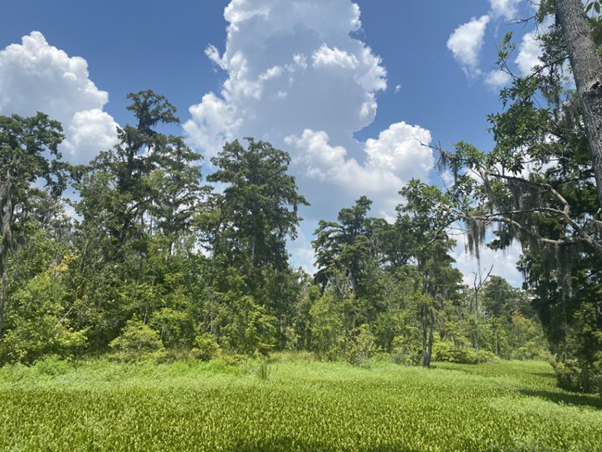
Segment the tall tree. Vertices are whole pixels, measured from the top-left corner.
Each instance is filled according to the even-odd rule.
[[[496,237],[489,245],[494,248],[505,248],[516,242],[520,243],[523,254],[518,266],[525,278],[525,286],[533,290],[535,306],[558,364],[559,382],[574,389],[592,389],[601,369],[595,370],[595,354],[602,349],[601,341],[588,339],[588,334],[594,338],[602,328],[602,311],[597,293],[600,289],[602,280],[602,223],[590,147],[585,127],[584,110],[577,94],[566,80],[563,64],[568,55],[562,30],[555,24],[540,39],[542,50],[540,63],[529,76],[516,79],[500,93],[504,111],[488,116],[496,145],[490,152],[484,153],[465,143],[458,143],[455,154],[441,150],[442,160],[455,176],[455,183],[450,189],[451,208],[459,219],[466,220],[470,244],[475,251],[484,242],[486,229],[491,226]],[[511,36],[507,36],[499,54],[502,68],[512,49]],[[596,314],[585,317],[584,312]]]
[[[155,308],[160,308],[164,296],[178,289],[163,283],[170,272],[178,273],[174,245],[186,238],[187,252],[194,246],[189,233],[204,193],[198,162],[202,157],[187,147],[181,137],[161,133],[160,126],[166,124],[179,124],[175,108],[162,96],[149,90],[128,94],[131,104],[126,108],[134,114],[136,123],[118,130],[119,142],[114,148],[100,153],[89,166],[81,169],[76,186],[80,191],[81,200],[74,205],[79,216],[75,236],[79,269],[74,290],[78,298],[86,301],[82,316],[84,322],[97,322],[95,343],[105,343],[114,338],[120,327],[135,314],[148,321]]]
[[[583,111],[583,120],[591,152],[593,167],[597,186],[598,200],[602,209],[602,59],[593,38],[581,0],[554,0],[556,15],[562,28],[576,85]],[[598,13],[601,7],[598,2]]]
[[[232,264],[240,266],[246,262],[256,268],[264,266],[283,269],[287,263],[286,240],[288,236],[295,238],[297,228],[301,219],[298,213],[299,206],[308,205],[304,197],[298,193],[295,178],[287,173],[290,157],[287,153],[275,148],[269,143],[248,138],[247,150],[237,141],[226,143],[221,152],[211,160],[218,169],[208,177],[208,181],[225,184],[224,192],[214,195],[215,216],[211,241],[214,253],[227,258]]]
[[[449,297],[451,292],[458,289],[460,280],[458,271],[450,271],[453,259],[449,254],[455,243],[449,236],[446,230],[455,217],[445,208],[449,203],[448,194],[441,192],[436,186],[429,186],[413,178],[399,193],[406,199],[406,204],[398,206],[398,216],[395,226],[399,231],[399,236],[402,241],[411,243],[410,261],[415,263],[422,284],[421,297],[418,305],[422,339],[422,367],[429,367],[431,363],[437,312],[443,310],[445,298]]]
[[[315,232],[316,238],[312,243],[315,251],[318,270],[315,276],[315,280],[324,290],[329,282],[333,282],[333,278],[342,276],[348,283],[345,290],[356,290],[364,273],[374,258],[375,250],[372,245],[374,236],[372,225],[374,220],[367,217],[372,201],[363,196],[358,199],[353,207],[341,209],[339,213],[337,222],[320,221],[318,228]]]
[[[0,335],[2,331],[8,281],[8,259],[14,244],[15,213],[22,209],[34,189],[33,185],[39,179],[46,180],[46,189],[54,196],[59,196],[65,188],[66,179],[65,166],[60,160],[61,156],[58,147],[63,138],[62,128],[59,122],[51,120],[44,113],[38,113],[35,117],[25,118],[15,115],[8,117],[0,115],[0,207],[1,225],[0,250],[0,272],[2,279],[0,291]]]

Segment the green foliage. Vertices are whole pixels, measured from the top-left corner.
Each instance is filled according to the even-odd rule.
[[[201,185],[200,155],[188,148],[182,137],[161,133],[161,126],[180,123],[174,107],[162,96],[150,90],[128,95],[135,123],[118,129],[119,144],[101,152],[89,165],[71,167],[72,185],[79,193],[79,201],[69,202],[77,214],[69,220],[57,195],[64,185],[64,168],[55,152],[61,139],[60,125],[39,114],[35,119],[0,118],[0,141],[11,141],[6,160],[18,164],[25,138],[35,140],[30,172],[10,199],[18,203],[9,241],[4,233],[4,258],[2,268],[12,283],[5,285],[8,313],[0,339],[0,360],[34,363],[54,354],[61,358],[112,350],[114,361],[140,361],[189,359],[220,372],[250,357],[266,357],[271,353],[309,351],[312,358],[350,363],[362,367],[376,367],[390,359],[400,364],[429,366],[432,359],[472,363],[497,356],[525,359],[545,357],[545,341],[528,296],[499,278],[485,287],[478,307],[463,285],[451,253],[455,243],[447,229],[458,220],[458,202],[481,215],[478,181],[461,173],[465,166],[477,171],[484,161],[493,166],[502,164],[515,171],[525,167],[511,152],[517,142],[508,131],[523,139],[537,140],[549,124],[547,111],[533,112],[537,105],[525,101],[506,116],[491,118],[500,142],[494,158],[465,143],[457,145],[460,159],[446,159],[462,184],[450,193],[413,179],[402,189],[394,223],[369,216],[372,201],[363,195],[351,206],[340,210],[335,221],[320,221],[313,244],[318,270],[314,278],[288,264],[287,240],[295,237],[300,221],[299,208],[307,204],[288,171],[291,156],[267,143],[249,138],[246,148],[236,141],[227,144],[212,161],[216,171],[207,178],[221,186],[219,191]],[[469,232],[468,245],[476,253],[486,234],[483,223],[466,218]],[[514,96],[530,96],[538,87],[527,81],[504,94],[509,106]],[[594,358],[596,350],[586,350],[576,331],[568,344]],[[51,178],[49,192],[31,187],[33,179]],[[46,134],[25,137],[24,123],[33,130],[46,124]],[[500,183],[488,187],[503,198],[513,193]],[[5,196],[0,212],[12,211]],[[480,354],[471,350],[478,333]],[[499,233],[500,246],[509,236]],[[504,43],[510,53],[510,37]]]
[[[29,281],[26,286],[14,293],[11,300],[12,309],[7,322],[8,330],[0,341],[0,362],[17,362],[30,363],[51,355],[66,357],[81,352],[87,342],[86,331],[82,330],[78,331],[71,327],[71,321],[65,316],[66,312],[64,305],[67,295],[64,283],[66,264],[60,264],[43,273],[39,274]]]
[[[347,359],[351,364],[360,365],[370,360],[376,350],[373,337],[367,324],[363,324],[351,332],[351,336],[348,341],[347,346]]]
[[[450,201],[446,208],[466,224],[470,236],[474,234],[474,224],[480,224],[480,239],[486,238],[482,233],[489,226],[497,237],[488,244],[492,249],[505,249],[518,241],[523,253],[518,267],[524,276],[524,288],[529,290],[529,300],[502,287],[493,288],[485,308],[493,315],[484,333],[489,336],[488,349],[501,356],[525,359],[545,356],[546,338],[556,362],[560,385],[580,390],[596,390],[596,356],[602,349],[596,335],[602,328],[599,302],[602,284],[599,201],[597,196],[591,152],[584,125],[584,109],[571,76],[566,70],[568,55],[566,39],[557,21],[538,36],[541,49],[540,64],[526,77],[513,77],[511,84],[500,92],[503,110],[488,117],[496,145],[490,152],[485,153],[466,143],[458,143],[453,154],[442,150],[441,162],[453,173],[455,182],[449,191]],[[595,41],[600,45],[600,2],[591,0],[586,6]],[[507,35],[500,50],[498,64],[503,71],[509,69],[507,63],[514,48],[511,35]],[[536,19],[541,23],[555,13],[556,0],[541,1]],[[516,310],[524,319],[511,317]],[[545,334],[545,339],[539,334],[541,325]]]
[[[558,376],[560,386],[573,391],[602,392],[602,368],[600,360],[602,356],[602,332],[599,326],[599,322],[595,303],[584,303],[575,314],[575,323],[570,329],[566,337],[566,341],[559,350],[557,357],[553,364]]]
[[[433,360],[439,362],[447,362],[463,364],[475,364],[479,362],[479,357],[474,349],[466,346],[462,347],[458,347],[455,343],[444,341],[435,341],[433,345]]]
[[[192,355],[196,358],[203,361],[208,361],[218,356],[220,352],[220,348],[216,341],[214,336],[209,333],[204,333],[197,336],[194,341],[192,351]]]
[[[147,451],[182,450],[282,450],[291,451],[324,450],[360,451],[377,449],[384,451],[416,450],[519,451],[596,451],[602,442],[602,424],[601,401],[595,397],[567,392],[554,387],[554,374],[545,362],[506,362],[476,365],[438,364],[432,369],[404,368],[382,362],[368,370],[345,363],[285,362],[270,365],[267,379],[245,373],[245,365],[231,366],[216,360],[205,363],[192,361],[156,365],[107,362],[85,362],[56,373],[44,374],[37,369],[17,365],[0,368],[0,450],[143,450]]]
[[[138,320],[129,320],[121,332],[120,336],[110,342],[109,347],[114,351],[114,355],[117,360],[128,361],[136,361],[146,359],[157,359],[164,356],[164,347],[158,332],[152,329],[147,325]]]
[[[322,295],[312,306],[309,313],[312,320],[311,325],[312,349],[321,357],[332,360],[340,356],[342,351],[345,338],[342,315],[342,306],[332,293],[328,292]]]
[[[66,187],[66,171],[58,147],[63,138],[62,128],[59,122],[51,120],[47,115],[38,112],[36,116],[24,118],[17,115],[7,116],[0,116],[0,161],[1,165],[0,182],[0,336],[3,332],[9,280],[9,257],[15,250],[29,243],[27,231],[38,215],[45,216],[44,209],[39,209],[36,201],[43,197],[57,199]],[[41,179],[47,183],[44,191],[33,186]]]
[[[287,153],[274,148],[269,143],[248,138],[248,149],[244,149],[238,141],[227,143],[217,157],[211,159],[217,170],[208,177],[208,181],[227,184],[223,194],[215,194],[213,201],[216,211],[213,217],[214,223],[209,225],[212,245],[216,253],[235,265],[248,264],[255,267],[266,266],[283,269],[288,257],[286,250],[286,236],[295,237],[298,224],[301,219],[298,215],[298,207],[309,203],[298,193],[295,178],[285,173],[291,160]]]
[[[86,344],[86,337],[84,332],[74,331],[63,321],[53,316],[43,316],[35,321],[31,320],[20,322],[13,328],[7,332],[0,343],[0,361],[5,362],[17,362],[30,363],[41,358],[55,354],[64,357],[73,355],[81,351]]]
[[[190,347],[195,336],[194,327],[194,322],[188,312],[178,311],[172,308],[166,307],[154,312],[151,317],[149,324],[155,330],[159,332],[162,343],[168,348],[181,347]]]
[[[61,359],[56,355],[50,355],[44,359],[36,362],[33,368],[42,375],[52,377],[56,377],[67,373],[72,370],[71,365],[67,362]]]

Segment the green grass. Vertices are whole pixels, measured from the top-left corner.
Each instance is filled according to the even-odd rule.
[[[263,369],[260,360],[230,367],[221,362],[129,365],[96,361],[72,365],[51,361],[31,367],[11,366],[0,369],[0,451],[93,451],[97,450],[184,451],[205,450],[252,451],[336,450],[515,451],[602,451],[602,402],[596,397],[570,393],[557,389],[549,364],[536,362],[505,362],[474,366],[438,364],[433,369],[407,368],[388,363],[373,363],[370,369],[341,364],[288,360],[273,362]]]

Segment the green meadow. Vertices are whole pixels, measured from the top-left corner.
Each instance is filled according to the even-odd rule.
[[[602,400],[593,396],[570,393],[556,388],[553,371],[547,363],[506,361],[479,365],[436,364],[430,369],[400,366],[389,362],[374,360],[362,367],[341,363],[326,363],[276,356],[270,364],[253,360],[232,365],[222,361],[124,364],[97,360],[70,364],[50,359],[31,366],[6,366],[0,369],[0,451],[168,451],[302,451],[306,450],[349,451],[371,450],[390,451],[602,451]]]

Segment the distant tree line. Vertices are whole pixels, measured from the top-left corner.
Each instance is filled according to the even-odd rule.
[[[499,356],[509,358],[542,357],[545,353],[545,341],[526,294],[495,277],[484,287],[480,308],[473,307],[474,295],[466,286],[449,253],[455,242],[446,234],[447,212],[437,207],[447,196],[438,189],[413,180],[399,194],[407,201],[399,207],[395,224],[367,216],[372,202],[363,196],[352,207],[340,210],[337,222],[320,222],[313,244],[319,269],[314,278],[290,266],[286,238],[295,236],[300,220],[298,208],[308,203],[298,192],[294,177],[287,174],[290,156],[266,143],[248,138],[246,147],[237,141],[227,143],[212,163],[216,170],[207,177],[208,182],[220,184],[221,191],[201,183],[200,155],[188,148],[181,137],[160,133],[160,125],[178,123],[175,109],[166,99],[150,90],[128,95],[136,123],[118,130],[119,142],[113,149],[102,151],[89,165],[71,166],[62,161],[57,148],[63,137],[60,124],[41,114],[31,118],[0,117],[3,168],[2,191],[2,335],[0,354],[2,361],[32,362],[50,354],[62,356],[109,352],[124,359],[138,359],[148,354],[162,357],[191,354],[205,360],[221,353],[262,354],[282,349],[309,350],[326,359],[344,359],[360,364],[379,351],[393,355],[401,363],[429,365],[432,359],[473,362]],[[76,193],[69,201],[60,198],[68,183]],[[475,337],[481,338],[479,354],[474,348]]]
[[[321,221],[312,242],[318,271],[313,277],[290,265],[285,241],[295,235],[300,222],[299,208],[307,204],[288,172],[290,155],[262,141],[229,142],[211,162],[215,168],[204,185],[200,169],[201,156],[189,148],[181,137],[161,133],[161,125],[179,123],[174,106],[151,90],[128,95],[136,123],[118,130],[119,143],[82,167],[62,162],[58,147],[63,138],[61,125],[41,113],[29,118],[0,116],[0,361],[30,363],[47,355],[70,356],[104,353],[125,360],[265,354],[275,350],[307,350],[324,359],[342,359],[361,365],[380,352],[400,363],[426,366],[437,360],[472,363],[500,358],[518,359],[547,358],[550,352],[561,386],[590,392],[602,388],[602,221],[596,181],[598,160],[581,95],[563,73],[571,50],[561,25],[554,25],[540,39],[544,54],[533,74],[521,78],[511,73],[506,62],[515,47],[509,34],[500,48],[499,65],[513,76],[512,84],[500,92],[504,110],[488,117],[496,144],[487,154],[464,142],[451,151],[439,149],[441,168],[450,172],[454,182],[444,189],[413,180],[401,189],[395,222],[369,216],[371,201],[364,196],[338,213],[337,221]],[[518,265],[525,278],[524,290],[516,289],[487,269],[476,270],[472,286],[465,285],[450,253],[456,244],[450,231],[463,226],[469,249],[477,258],[490,230],[495,236],[488,246],[499,250],[518,242],[524,251]],[[602,41],[599,16],[588,20],[580,9],[598,47]],[[539,20],[554,12],[559,0],[542,2]],[[68,201],[60,197],[68,185],[77,194]],[[601,9],[595,0],[588,8]]]

